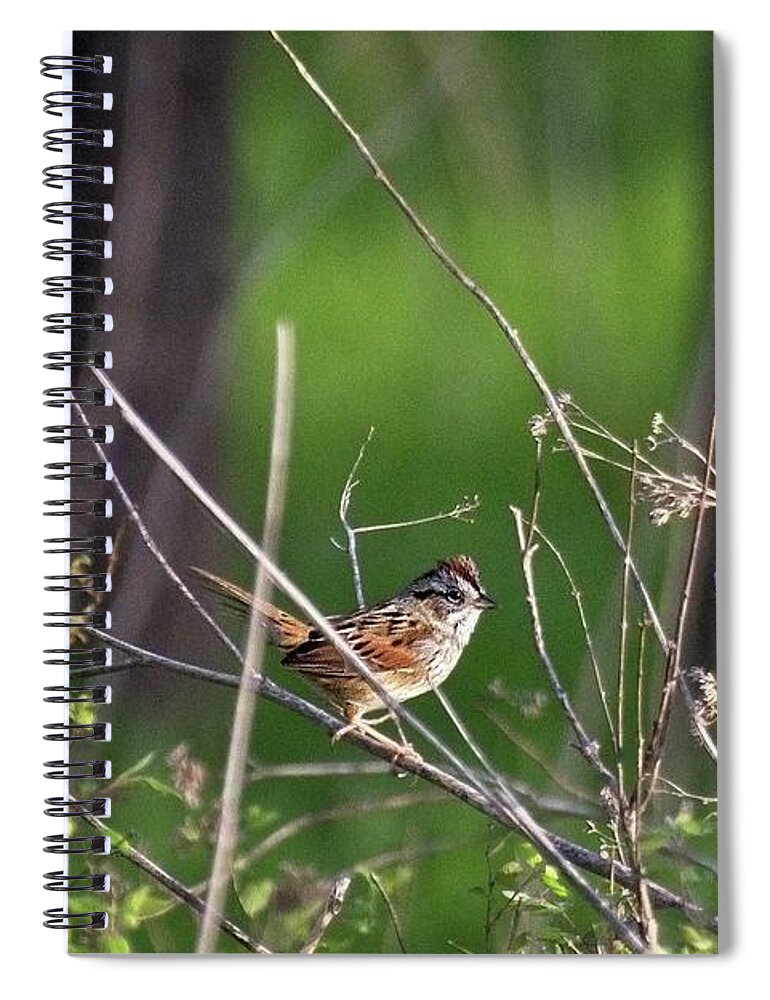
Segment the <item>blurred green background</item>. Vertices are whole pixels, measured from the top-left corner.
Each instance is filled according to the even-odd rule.
[[[166,400],[208,425],[215,444],[194,471],[256,537],[263,518],[277,319],[288,319],[296,328],[297,384],[290,481],[280,552],[281,565],[324,610],[337,613],[355,606],[349,564],[329,539],[343,539],[336,514],[340,490],[370,425],[375,427],[353,500],[352,522],[367,524],[429,516],[477,493],[481,504],[473,524],[447,521],[359,538],[367,599],[386,597],[445,555],[471,553],[500,609],[486,616],[445,690],[487,754],[515,783],[574,802],[575,789],[597,801],[598,783],[575,751],[534,652],[510,507],[532,501],[534,444],[526,420],[545,407],[491,318],[442,269],[373,179],[341,131],[266,34],[243,34],[229,40],[221,131],[204,137],[224,160],[219,193],[227,208],[199,234],[201,255],[214,235],[225,246],[228,269],[209,334],[213,376],[168,384]],[[506,312],[553,388],[568,390],[585,409],[627,440],[646,437],[652,412],[662,411],[704,448],[713,384],[712,117],[712,39],[710,33],[292,33],[287,39],[363,136],[431,230]],[[443,800],[395,809],[363,808],[357,817],[316,825],[287,840],[244,874],[243,892],[256,901],[290,868],[303,885],[392,852],[397,861],[382,867],[409,951],[486,950],[487,850],[503,836],[469,808]],[[145,673],[115,683],[113,769],[116,774],[154,750],[148,773],[168,781],[166,755],[182,741],[207,768],[206,802],[218,796],[234,701],[230,692]],[[558,545],[579,584],[610,687],[616,665],[621,563],[570,456],[551,453],[547,440],[541,525]],[[426,790],[390,774],[264,779],[247,787],[242,848],[290,819],[343,804]],[[211,856],[204,823],[185,839],[189,807],[135,784],[114,796],[113,823],[189,884],[206,877]],[[540,553],[535,564],[548,643],[565,684],[601,743],[607,742],[570,594],[550,559]],[[259,703],[251,756],[260,763],[362,761],[361,757],[283,710]],[[670,623],[690,521],[652,530],[640,511],[637,556]],[[329,949],[394,952],[397,942],[380,897],[361,879],[353,885],[351,924],[342,919]],[[179,517],[160,536],[193,535],[207,568],[249,585],[253,572],[246,560],[184,501]],[[131,929],[133,948],[190,950],[194,921],[181,911]],[[704,758],[678,719],[668,778],[713,793]],[[458,751],[462,744],[439,705],[427,695],[410,707]],[[597,472],[621,524],[625,526],[628,486],[625,475],[600,467]],[[214,666],[234,670],[192,617],[184,641]],[[581,819],[534,810],[549,827],[597,848]],[[116,614],[115,633],[176,656],[178,635],[130,635]],[[206,197],[189,163],[182,183],[191,221]],[[270,653],[267,671],[274,680],[314,698]],[[185,316],[165,328],[166,350],[185,350]],[[682,866],[660,855],[655,872],[681,891]],[[712,665],[714,633],[705,625],[692,657]],[[686,890],[714,905],[713,878],[699,878]],[[662,800],[653,816],[662,827],[678,812],[678,802]],[[539,761],[509,739],[488,716],[501,717]],[[648,667],[654,706],[661,661],[651,650]],[[714,838],[703,836],[697,850],[714,861]],[[506,703],[488,691],[497,679],[512,696]],[[142,880],[124,867],[125,893]],[[171,437],[184,454],[184,432]]]

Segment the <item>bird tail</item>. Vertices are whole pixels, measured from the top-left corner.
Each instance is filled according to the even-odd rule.
[[[308,640],[310,631],[310,626],[266,601],[258,601],[255,608],[260,624],[266,629],[269,641],[283,650],[288,650]],[[190,566],[190,571],[201,580],[206,589],[224,600],[225,604],[240,618],[248,618],[254,605],[252,593],[245,589],[223,578],[198,567]]]

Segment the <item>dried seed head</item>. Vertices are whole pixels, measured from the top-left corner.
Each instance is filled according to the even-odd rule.
[[[184,743],[180,743],[170,751],[167,761],[172,773],[173,786],[191,808],[196,808],[200,806],[203,787],[206,779],[206,770],[204,765],[190,755],[189,747]]]
[[[687,673],[687,677],[694,691],[695,696],[694,703],[698,721],[705,727],[713,725],[717,720],[717,684],[716,677],[709,671],[701,667],[693,667]]]
[[[552,418],[546,414],[535,414],[529,418],[528,425],[529,430],[532,436],[537,440],[543,439],[548,434],[548,426]]]
[[[684,473],[679,480],[658,475],[642,474],[638,478],[639,485],[637,500],[652,505],[649,516],[653,525],[657,527],[664,525],[674,516],[686,518],[701,505],[702,483],[694,476]],[[708,493],[704,499],[705,507],[715,507],[714,493]]]

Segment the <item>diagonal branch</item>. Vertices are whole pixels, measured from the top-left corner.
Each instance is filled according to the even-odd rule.
[[[172,896],[186,905],[196,913],[202,913],[206,904],[201,898],[145,854],[130,844],[127,840],[97,818],[83,814],[80,818],[93,828],[110,837],[112,856],[122,857],[154,879]],[[218,927],[237,941],[250,952],[265,954],[273,954],[268,948],[251,938],[235,924],[218,913],[215,917]]]

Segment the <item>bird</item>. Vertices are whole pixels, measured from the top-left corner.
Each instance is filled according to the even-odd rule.
[[[484,591],[475,561],[465,554],[442,559],[390,598],[345,614],[329,616],[328,621],[356,654],[362,658],[378,682],[399,703],[438,688],[454,670],[484,611],[495,606],[495,601]],[[367,714],[387,706],[364,677],[316,627],[267,602],[261,601],[254,607],[260,624],[266,629],[268,641],[282,651],[282,665],[314,684],[351,727],[373,727],[383,719],[366,720]],[[248,618],[252,611],[253,600],[251,592],[205,569],[189,567],[207,589],[223,598],[241,617]]]

